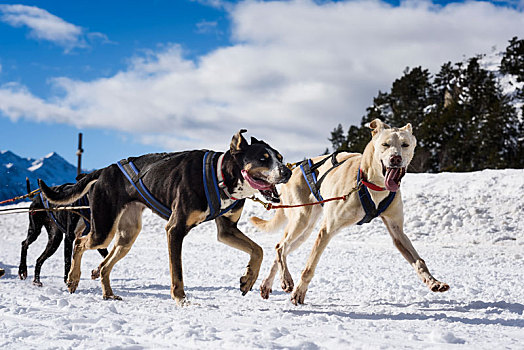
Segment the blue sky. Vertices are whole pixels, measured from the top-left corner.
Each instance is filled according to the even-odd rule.
[[[89,169],[105,166],[125,157],[151,152],[204,148],[226,150],[231,137],[239,128],[247,128],[250,135],[267,140],[290,160],[316,155],[327,147],[329,133],[339,122],[345,126],[357,124],[378,90],[386,90],[407,66],[422,66],[436,72],[442,63],[497,49],[502,50],[513,36],[524,37],[523,1],[470,2],[426,1],[309,1],[237,2],[216,0],[198,1],[96,1],[5,1],[0,6],[0,149],[7,149],[26,157],[41,157],[55,150],[74,164],[77,133],[84,132],[84,164]]]

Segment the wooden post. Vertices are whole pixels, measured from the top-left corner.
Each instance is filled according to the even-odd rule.
[[[77,172],[77,176],[80,175],[81,171],[82,171],[81,166],[81,159],[83,151],[82,146],[82,133],[79,133],[78,149],[76,153],[77,157],[78,155]]]
[[[31,192],[30,185],[30,181],[28,177],[26,177],[26,183],[27,193],[30,194]]]

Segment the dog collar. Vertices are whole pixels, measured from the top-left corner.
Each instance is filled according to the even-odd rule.
[[[223,161],[225,154],[224,152],[219,158],[217,164],[217,175],[218,185],[221,190],[225,193],[227,197],[233,200],[239,200],[231,195],[229,192],[225,183],[225,178],[223,174],[222,167]]]
[[[375,191],[385,191],[386,189],[386,188],[378,186],[372,183],[365,180],[365,176],[361,168],[359,168],[360,178],[360,183],[367,187],[368,188]]]

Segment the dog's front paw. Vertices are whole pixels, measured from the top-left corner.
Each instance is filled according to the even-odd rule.
[[[283,291],[287,293],[291,293],[293,291],[294,287],[294,282],[288,270],[285,270],[282,277],[281,278],[281,286]]]
[[[35,279],[32,283],[34,283],[32,284],[38,287],[42,287],[43,285],[40,280]]]
[[[71,294],[75,292],[78,286],[79,282],[80,281],[72,281],[68,280],[66,284],[68,290]]]
[[[185,297],[176,300],[177,306],[180,307],[186,307],[194,305],[198,305],[199,304],[194,304],[190,301],[184,296]]]
[[[112,294],[110,295],[103,295],[103,299],[106,300],[121,300],[123,299],[119,296]]]
[[[294,305],[303,304],[304,304],[305,296],[308,288],[300,284],[293,290],[293,291],[291,295],[291,301]]]
[[[25,280],[26,279],[28,275],[27,271],[27,267],[19,267],[18,275],[21,280]]]
[[[272,289],[271,288],[266,286],[263,283],[260,287],[260,293],[262,298],[264,299],[268,299],[270,294],[272,293]]]
[[[428,286],[432,292],[444,292],[448,290],[450,288],[448,284],[435,280],[433,281]]]
[[[91,279],[94,280],[95,280],[100,277],[100,267],[97,268],[92,270],[91,273]]]
[[[252,290],[252,288],[258,277],[258,273],[255,274],[252,270],[248,268],[245,275],[240,278],[240,289],[242,292],[243,296],[247,294],[248,292]]]

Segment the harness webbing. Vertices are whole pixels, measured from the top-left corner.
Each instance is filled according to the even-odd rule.
[[[340,152],[336,152],[329,156],[323,159],[314,165],[310,159],[305,160],[300,163],[300,168],[304,178],[311,192],[319,203],[323,206],[325,201],[324,200],[320,193],[320,186],[328,173],[346,161],[338,162],[336,159],[336,155]],[[383,200],[379,204],[377,209],[371,197],[367,187],[371,188],[373,190],[382,191],[386,189],[377,186],[364,180],[361,175],[361,170],[360,167],[357,176],[357,188],[359,188],[358,193],[361,204],[365,212],[364,218],[357,223],[358,226],[368,222],[377,217],[387,209],[395,197],[396,192],[392,192]],[[317,181],[317,176],[315,171],[330,158],[332,162],[333,166],[324,173],[321,178]]]
[[[366,185],[361,185],[358,193],[360,201],[365,212],[365,217],[356,224],[361,225],[365,223],[368,223],[372,220],[377,217],[389,207],[395,196],[397,192],[392,192],[383,200],[379,204],[378,208],[376,207],[371,197]],[[361,178],[361,172],[360,167],[357,176],[357,185],[358,185],[364,182]]]
[[[231,205],[221,211],[221,204],[220,191],[217,179],[217,172],[214,166],[214,159],[219,153],[211,151],[207,151],[204,156],[203,161],[203,180],[206,197],[210,211],[209,215],[206,217],[205,221],[211,220],[228,212],[238,204],[238,200],[234,201]]]
[[[135,166],[132,161],[126,160],[122,160],[116,163],[120,169],[129,181],[146,202],[149,208],[165,219],[168,220],[171,215],[172,211],[157,200],[148,190],[143,183],[138,170]]]
[[[55,216],[52,211],[47,211],[48,216],[51,218],[59,229],[61,231],[65,234],[67,233],[67,229],[63,227],[64,226],[60,223],[59,222]],[[50,209],[49,202],[45,198],[41,192],[40,194],[39,194],[45,209]]]
[[[320,193],[320,187],[327,174],[337,167],[345,162],[345,160],[341,162],[337,162],[336,155],[341,151],[337,151],[330,155],[331,156],[326,157],[317,163],[313,164],[310,158],[300,163],[300,168],[308,186],[310,190],[319,203],[324,201],[324,200]],[[333,166],[324,173],[317,182],[316,170],[325,163],[330,158]],[[325,203],[320,203],[322,207]]]
[[[312,170],[312,163],[310,158],[300,164],[300,168],[308,186],[311,192],[318,201],[324,201],[320,193],[320,186],[317,185],[317,179],[316,174],[314,170]]]
[[[52,210],[47,210],[48,215],[54,222],[60,231],[67,235],[68,228],[64,227],[55,215]],[[89,206],[89,202],[86,194],[81,198],[73,203],[74,208],[75,207],[79,206],[84,207]],[[89,220],[82,218],[86,227],[82,233],[82,237],[83,236],[90,232],[90,224]],[[39,194],[45,209],[51,209],[48,200],[44,197],[42,193]],[[90,209],[78,209],[80,214],[85,217],[90,217],[91,213]],[[71,213],[67,213],[68,217],[68,221],[70,218]],[[67,227],[69,226],[69,222],[67,222]]]
[[[204,189],[210,212],[205,221],[211,220],[226,213],[232,209],[237,205],[238,201],[236,201],[226,208],[221,211],[221,206],[220,191],[218,185],[216,173],[214,165],[214,160],[217,152],[208,151],[204,154],[203,163],[203,179]],[[165,219],[168,220],[172,213],[172,211],[153,196],[144,184],[141,178],[143,175],[132,162],[126,159],[117,162],[117,165],[128,180],[142,197],[145,201],[147,206],[152,210]]]

